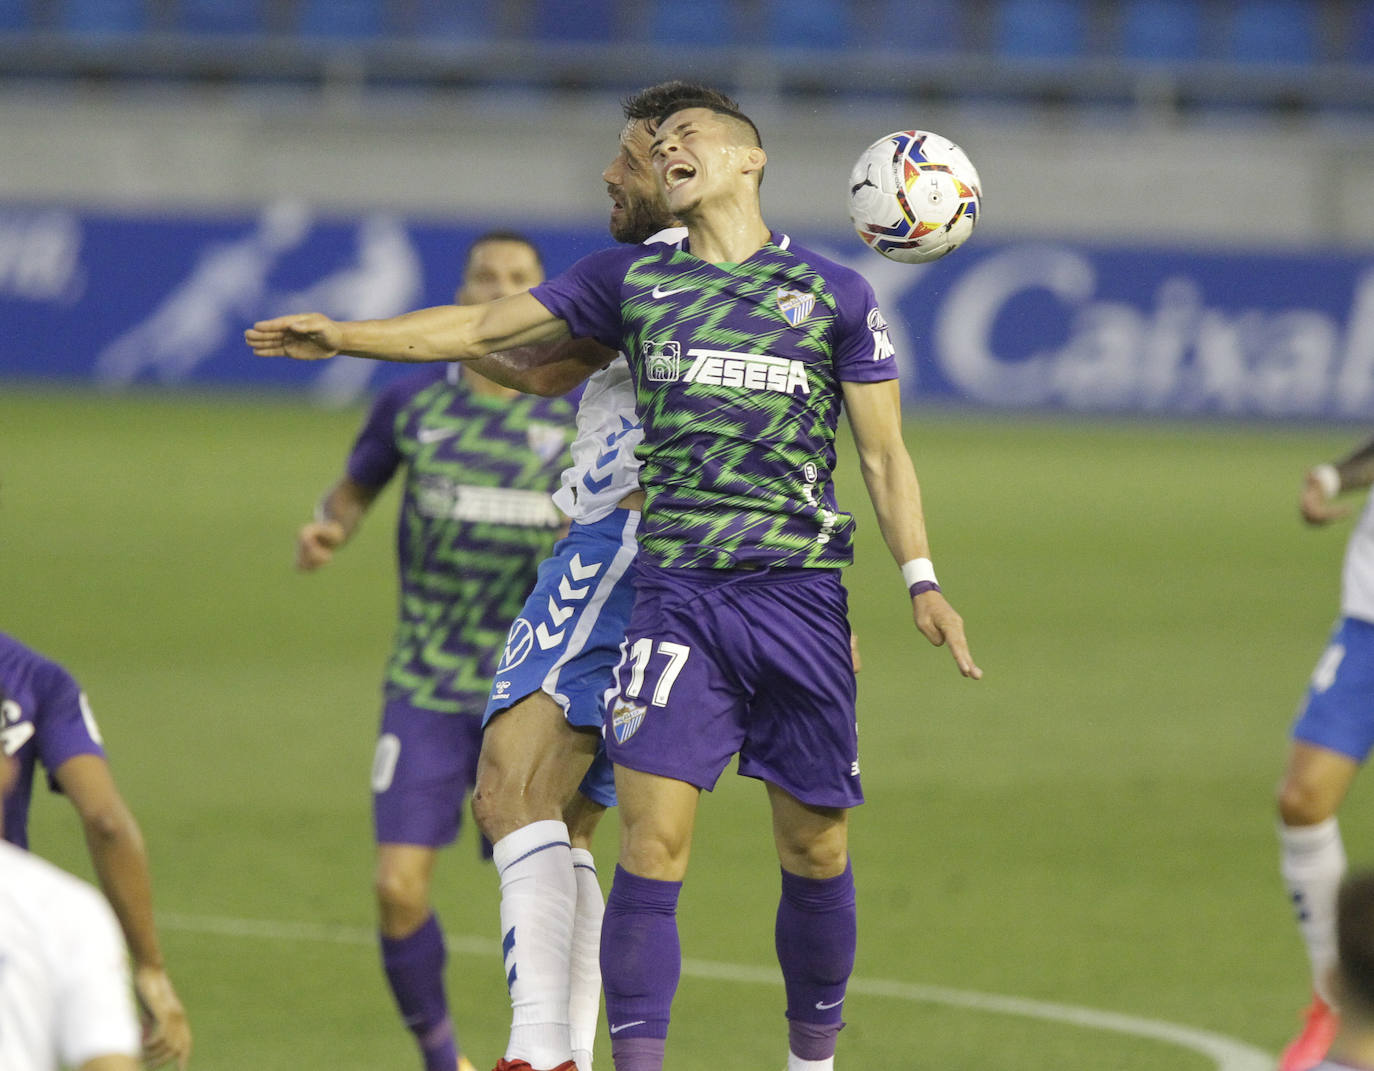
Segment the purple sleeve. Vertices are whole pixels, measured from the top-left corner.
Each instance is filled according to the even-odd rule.
[[[84,695],[75,679],[59,665],[49,662],[35,669],[33,682],[37,708],[34,713],[35,741],[39,760],[47,772],[50,787],[57,792],[54,772],[67,760],[79,755],[90,754],[104,758],[105,752],[99,732]]]
[[[354,444],[345,469],[350,479],[363,486],[380,488],[390,480],[404,459],[398,447],[395,424],[402,405],[413,389],[408,377],[391,385],[378,396]]]
[[[837,306],[836,335],[833,359],[837,377],[841,381],[872,382],[896,379],[899,373],[886,321],[880,311],[872,288],[863,277],[852,271],[830,280]]]
[[[530,290],[534,297],[557,317],[567,323],[573,338],[592,338],[613,349],[621,349],[623,323],[620,293],[627,269],[633,258],[645,254],[642,246],[608,248],[583,258],[567,270]]]

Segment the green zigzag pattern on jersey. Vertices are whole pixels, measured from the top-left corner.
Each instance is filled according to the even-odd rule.
[[[457,418],[447,413],[446,384],[437,383],[418,394],[410,406],[404,407],[397,417],[397,428],[402,428],[416,409],[424,409],[420,423],[423,428],[453,430],[453,435],[429,444],[411,440],[410,449],[415,453],[411,463],[419,462],[426,472],[444,475],[461,474],[462,482],[507,487],[521,487],[550,466],[524,444],[515,445],[491,433],[492,424],[505,423],[523,427],[535,422],[528,416],[540,399],[522,397],[501,403],[509,409],[492,408],[486,419]],[[445,460],[434,455],[451,452],[456,448],[463,454],[477,454],[483,457],[483,468],[478,471],[469,470],[461,462]],[[499,464],[503,471],[492,471]]]
[[[769,545],[786,557],[801,553],[807,564],[839,564],[813,536],[821,525],[819,506],[809,531],[787,530],[799,515],[790,485],[777,488],[772,496],[778,510],[759,509],[759,485],[740,471],[740,463],[763,442],[774,443],[784,456],[798,417],[793,398],[767,391],[723,399],[717,411],[706,413],[666,409],[662,393],[647,388],[640,396],[666,446],[645,472],[650,510],[658,489],[671,489],[678,501],[676,533],[671,536],[646,535],[645,547],[666,564],[728,563],[730,551],[746,541]],[[791,346],[822,356],[827,354],[827,335],[835,310],[834,299],[820,277],[800,263],[781,273],[776,270],[779,252],[756,266],[747,261],[727,277],[714,270],[688,273],[666,269],[657,257],[636,263],[625,282],[642,293],[657,287],[700,287],[700,293],[687,304],[632,298],[624,309],[627,321],[638,322],[637,340],[652,339],[689,321],[694,344],[767,354],[786,333]],[[788,323],[775,302],[779,286],[815,294],[818,307],[798,328]],[[717,434],[721,444],[706,457],[683,458],[671,443],[683,431]],[[828,437],[838,399],[806,408],[811,421],[807,433]],[[696,489],[684,474],[708,464],[722,473],[710,491]],[[688,383],[683,390],[710,397],[712,387]],[[747,315],[743,324],[723,325],[726,315]],[[718,546],[703,555],[682,544]],[[789,465],[796,470],[809,458],[800,453]],[[844,517],[835,534],[847,530],[853,521]],[[681,267],[683,254],[678,253],[669,265]]]

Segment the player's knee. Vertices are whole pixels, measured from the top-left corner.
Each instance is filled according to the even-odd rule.
[[[429,897],[429,883],[423,876],[401,868],[380,866],[373,881],[383,930],[393,935],[412,932],[422,924],[430,912]]]
[[[1297,827],[1317,824],[1332,816],[1334,812],[1329,793],[1322,791],[1321,787],[1294,777],[1287,777],[1281,782],[1277,795],[1277,806],[1280,819],[1285,825]]]

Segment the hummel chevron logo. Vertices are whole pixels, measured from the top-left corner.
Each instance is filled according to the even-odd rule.
[[[662,289],[661,284],[656,284],[652,291],[652,297],[655,299],[662,299],[685,291],[691,289],[691,287],[682,287],[666,290]]]
[[[549,630],[547,624],[541,622],[535,630],[535,634],[542,650],[549,650],[561,642],[565,634],[563,630],[554,633]]]
[[[549,616],[555,626],[562,626],[573,613],[575,609],[571,606],[565,607],[560,607],[558,603],[551,597],[549,597],[547,607]]]
[[[574,580],[581,581],[592,578],[600,571],[602,563],[594,562],[589,565],[584,565],[579,554],[575,554],[569,565],[569,571]]]
[[[616,1025],[611,1025],[608,1031],[612,1034],[616,1034],[631,1027],[639,1025],[645,1025],[647,1021],[639,1020]]]
[[[589,590],[589,586],[585,585],[573,588],[568,577],[563,575],[560,579],[558,592],[561,599],[568,601],[577,601],[585,598]]]

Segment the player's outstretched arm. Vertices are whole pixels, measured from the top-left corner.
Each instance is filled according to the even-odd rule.
[[[901,434],[900,399],[897,380],[869,383],[843,382],[844,401],[859,453],[861,470],[884,540],[898,564],[929,560],[930,553],[917,477]],[[932,586],[912,596],[914,621],[919,629],[934,646],[947,645],[962,675],[979,680],[983,674],[971,656],[962,619],[937,587]]]
[[[312,571],[332,561],[335,551],[351,538],[366,512],[378,495],[381,489],[365,486],[344,475],[321,499],[314,518],[300,529],[297,536],[296,567],[302,571]]]
[[[118,790],[105,758],[95,755],[78,755],[59,765],[54,775],[64,794],[71,800],[81,819],[91,859],[100,884],[120,924],[134,965],[134,986],[145,1021],[144,1056],[152,1068],[173,1062],[184,1070],[189,1060],[192,1041],[187,1015],[164,967],[153,915],[150,872],[141,830]]]
[[[381,320],[335,321],[318,313],[291,315],[260,321],[245,331],[245,340],[258,356],[284,356],[298,360],[320,360],[342,354],[378,360],[415,363],[474,359],[496,351],[541,343],[557,342],[569,338],[567,327],[530,294],[522,293],[482,304],[436,306]]]
[[[503,386],[531,394],[547,397],[562,396],[585,381],[588,377],[606,366],[618,356],[617,352],[592,339],[582,338],[544,345],[520,347],[489,354],[469,362],[469,367],[485,377]]]
[[[1342,492],[1366,488],[1374,484],[1374,439],[1370,439],[1338,462],[1318,464],[1306,472],[1299,500],[1299,508],[1304,520],[1313,525],[1324,525],[1350,515],[1350,507],[1336,502]]]

